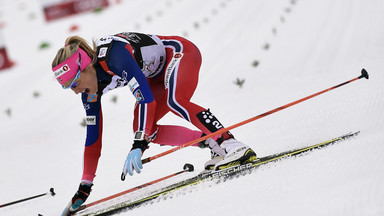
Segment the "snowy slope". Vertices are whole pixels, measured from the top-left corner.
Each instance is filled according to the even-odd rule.
[[[384,33],[384,2],[380,0],[322,0],[277,0],[273,1],[249,0],[213,0],[209,1],[163,0],[124,0],[99,14],[90,13],[48,23],[44,22],[38,0],[1,0],[0,21],[4,22],[3,36],[11,59],[16,62],[16,66],[0,73],[0,204],[45,192],[53,186],[58,194],[54,197],[46,197],[0,209],[0,215],[59,215],[76,190],[81,177],[83,144],[86,130],[80,126],[84,113],[79,97],[59,87],[50,72],[50,64],[57,50],[64,45],[65,37],[76,33],[90,40],[108,34],[124,31],[136,31],[168,35],[183,35],[193,41],[202,51],[203,59],[199,85],[192,100],[212,110],[225,125],[230,125],[358,76],[362,67],[367,69],[371,76],[369,80],[360,80],[232,131],[237,138],[250,145],[261,156],[322,141],[352,131],[361,130],[359,137],[299,158],[286,160],[266,166],[250,175],[218,185],[201,185],[190,193],[178,195],[173,198],[127,212],[120,215],[195,215],[232,215],[237,214],[284,215],[384,215],[384,161],[383,157],[384,101],[383,81]],[[132,116],[122,114],[132,112],[134,100],[128,89],[119,89],[105,95],[103,104],[104,118],[103,150],[90,202],[180,170],[186,162],[192,163],[199,170],[209,158],[209,151],[195,148],[187,148],[145,165],[143,173],[129,178],[123,183],[119,178],[123,163],[131,144]],[[190,124],[170,115],[160,121],[164,124],[179,124],[194,128]],[[152,156],[169,148],[153,145],[143,156]],[[246,80],[241,89],[233,83],[237,78]],[[72,24],[79,24],[79,31],[70,34],[69,29]],[[50,43],[50,48],[40,50],[39,45],[44,42]],[[116,104],[111,101],[113,96],[119,97]],[[251,64],[255,61],[260,62],[256,68]],[[5,110],[11,110],[11,116],[6,114]]]

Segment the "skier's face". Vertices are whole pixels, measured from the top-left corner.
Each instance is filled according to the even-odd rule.
[[[80,93],[95,94],[97,93],[98,85],[97,80],[96,71],[93,66],[89,66],[81,72],[80,73],[80,77],[71,79],[64,84],[64,86],[68,86],[72,84],[71,88],[76,94]]]

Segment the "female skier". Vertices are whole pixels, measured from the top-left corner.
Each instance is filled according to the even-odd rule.
[[[116,88],[127,86],[137,100],[134,111],[133,127],[134,137],[132,146],[124,163],[122,175],[133,175],[134,171],[140,173],[142,168],[141,157],[150,142],[165,145],[180,145],[221,129],[222,125],[210,111],[190,101],[198,82],[199,69],[201,64],[201,55],[198,48],[191,42],[181,37],[175,36],[162,36],[128,32],[113,35],[106,36],[93,43],[93,50],[84,39],[78,36],[74,36],[67,38],[65,47],[61,48],[52,62],[52,69],[55,77],[64,89],[71,89],[77,94],[81,93],[83,105],[86,112],[87,134],[85,145],[83,166],[83,174],[79,188],[65,209],[62,215],[68,215],[77,210],[85,201],[91,192],[102,144],[102,120],[101,97],[107,92]],[[207,147],[211,148],[211,159],[205,165],[206,170],[217,170],[222,169],[256,159],[256,155],[250,147],[236,140],[231,133],[227,132],[194,145],[198,145],[203,148]],[[190,122],[201,131],[196,131],[180,126],[160,125],[156,123],[169,111]]]

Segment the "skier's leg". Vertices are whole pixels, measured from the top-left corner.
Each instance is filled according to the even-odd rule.
[[[181,58],[176,62],[173,69],[165,71],[170,73],[165,76],[165,83],[168,97],[167,102],[172,112],[190,122],[202,131],[207,134],[215,132],[224,127],[213,114],[208,110],[194,103],[190,102],[190,100],[196,88],[198,81],[198,77],[201,61],[201,56],[197,47],[192,43],[184,39],[176,38],[176,39],[163,42],[167,48],[173,50],[173,58],[179,57],[181,56],[175,56],[179,53],[183,54]],[[213,140],[218,142],[219,145],[223,143],[223,146],[227,153],[224,158],[224,162],[215,168],[220,169],[229,165],[236,165],[256,158],[256,155],[250,147],[234,139],[233,135],[229,132],[227,132],[212,138]],[[211,147],[212,155],[221,155],[214,152],[214,148]],[[212,168],[211,164],[209,167]]]

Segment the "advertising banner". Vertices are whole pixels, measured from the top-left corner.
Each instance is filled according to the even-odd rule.
[[[108,7],[109,3],[108,4],[108,0],[63,0],[59,1],[55,0],[56,1],[52,0],[51,1],[45,0],[43,4],[45,19],[48,21],[50,21],[69,16],[76,14],[94,10],[96,9]]]

